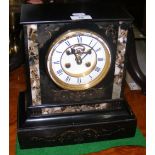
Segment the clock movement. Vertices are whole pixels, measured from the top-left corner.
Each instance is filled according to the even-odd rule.
[[[18,138],[21,148],[29,148],[62,145],[89,142],[103,140],[122,138],[134,136],[136,127],[136,119],[134,114],[130,108],[123,95],[125,78],[126,62],[126,56],[127,48],[132,43],[128,41],[129,34],[132,30],[132,17],[123,9],[115,7],[107,7],[100,5],[93,6],[89,5],[85,6],[81,5],[75,6],[67,4],[34,5],[24,4],[21,11],[21,18],[20,23],[23,25],[26,63],[27,87],[27,91],[20,93],[19,97],[18,120]]]

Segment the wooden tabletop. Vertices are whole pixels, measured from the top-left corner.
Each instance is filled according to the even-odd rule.
[[[21,67],[17,69],[10,73],[10,77],[9,82],[10,80],[9,97],[10,101],[9,102],[10,106],[9,111],[9,137],[10,135],[9,143],[10,155],[15,155],[15,145],[16,141],[17,125],[17,110],[18,96],[20,91],[22,91],[26,90],[25,75],[24,67],[22,65]],[[141,91],[130,91],[127,85],[126,84],[125,91],[125,96],[128,102],[135,114],[137,118],[138,124],[138,126],[141,130],[144,136],[146,136],[146,96],[143,95]],[[121,147],[117,147],[105,150],[100,152],[88,154],[91,155],[144,155],[146,154],[146,150],[144,147],[132,146],[125,146]]]

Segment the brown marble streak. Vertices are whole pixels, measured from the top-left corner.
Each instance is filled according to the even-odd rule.
[[[20,91],[24,91],[26,88],[25,79],[25,75],[24,71],[23,66],[19,68],[10,73],[10,81],[9,85],[10,85],[9,93],[9,97],[10,101],[9,100],[10,105],[9,110],[9,119],[10,117],[9,124],[10,128],[9,129],[9,137],[10,135],[9,144],[9,149],[10,155],[15,155],[15,147],[16,137],[17,127],[16,129],[17,123],[17,107],[18,95]],[[137,117],[138,122],[138,126],[141,130],[144,135],[146,136],[146,96],[142,95],[143,94],[139,91],[130,91],[127,85],[126,84],[125,91],[125,96],[133,110]],[[120,147],[116,147],[95,153],[88,154],[91,155],[144,155],[146,154],[146,150],[144,147],[132,146],[124,146]]]

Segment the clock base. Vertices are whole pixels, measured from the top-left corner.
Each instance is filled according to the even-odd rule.
[[[135,116],[126,102],[123,100],[119,100],[121,108],[112,109],[112,110],[93,112],[88,112],[72,114],[61,114],[53,116],[35,117],[29,117],[25,108],[26,100],[25,93],[21,92],[19,96],[18,115],[18,138],[21,149],[41,147],[55,146],[62,145],[84,143],[96,141],[116,139],[123,138],[131,137],[135,135],[136,127],[136,120]],[[115,100],[110,102],[116,102]],[[118,99],[117,102],[118,104]],[[117,107],[117,103],[116,106]]]

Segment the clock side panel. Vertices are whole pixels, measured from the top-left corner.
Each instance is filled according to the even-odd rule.
[[[116,57],[115,64],[114,80],[113,84],[112,99],[115,99],[124,98],[124,88],[125,84],[126,70],[126,63],[127,59],[126,48],[127,44],[129,44],[128,37],[128,31],[129,27],[132,27],[131,23],[125,22],[120,21],[119,23],[117,45]]]
[[[35,24],[30,24],[28,25],[24,25],[24,33],[25,49],[26,71],[26,75],[27,89],[27,93],[26,93],[28,98],[27,105],[28,106],[36,106],[41,104],[41,100],[40,85],[40,79],[39,62],[39,55],[37,39],[37,25]]]
[[[86,101],[90,101],[98,99],[111,99],[112,97],[113,84],[115,65],[116,51],[117,47],[118,27],[118,23],[114,24],[115,23],[102,23],[102,27],[99,23],[94,24],[90,23],[86,24],[82,24],[77,26],[71,26],[73,25],[69,23],[67,24],[42,24],[38,25],[37,34],[37,39],[39,51],[39,58],[40,80],[40,84],[41,96],[42,104],[46,104],[59,103],[65,102],[70,103]],[[46,55],[51,44],[56,38],[64,32],[68,30],[77,28],[86,29],[96,32],[94,33],[99,33],[105,40],[109,46],[111,53],[111,65],[109,70],[105,78],[97,85],[96,86],[86,90],[80,91],[72,91],[63,89],[58,86],[52,81],[47,72],[46,65]],[[110,30],[106,30],[109,29],[109,24],[112,28]]]

